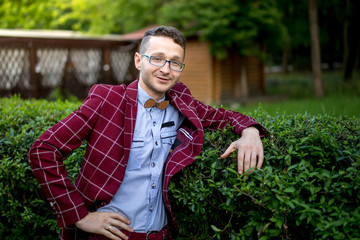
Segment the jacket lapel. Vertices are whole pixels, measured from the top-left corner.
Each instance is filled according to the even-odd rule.
[[[174,148],[173,153],[169,156],[166,167],[166,172],[171,176],[177,172],[184,167],[190,164],[194,161],[194,157],[200,154],[204,138],[204,133],[202,124],[196,112],[194,105],[194,99],[191,97],[185,96],[181,94],[179,95],[171,90],[167,93],[172,105],[180,111],[187,119],[178,130],[177,139],[182,142],[178,147]]]
[[[128,159],[130,152],[131,145],[134,133],[136,117],[137,113],[137,103],[138,81],[136,80],[127,86],[126,93],[125,92],[126,104],[125,110],[124,129],[124,147],[125,151],[124,154],[125,159]]]
[[[170,98],[171,104],[181,112],[192,124],[195,128],[196,129],[203,129],[202,125],[199,119],[194,110],[190,106],[191,102],[190,101],[188,102],[184,99],[181,98],[174,94],[172,93],[174,92],[169,91],[168,96]]]

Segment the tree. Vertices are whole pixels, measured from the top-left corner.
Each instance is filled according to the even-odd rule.
[[[0,0],[0,28],[42,29],[52,29],[75,30],[93,34],[124,33],[134,31],[149,25],[155,24],[159,15],[158,13],[163,3],[163,0],[142,1],[144,0],[65,0],[61,1],[53,0],[19,0],[15,1],[11,0]]]
[[[319,33],[318,25],[317,12],[317,1],[315,0],[309,0],[309,21],[310,25],[311,45],[311,50],[312,68],[313,74],[314,88],[316,97],[323,97],[324,95],[324,90],[322,77],[321,62],[320,46]]]
[[[119,34],[126,33],[137,30],[156,23],[157,17],[158,19],[160,9],[163,4],[161,0],[144,1],[142,0],[71,0],[68,5],[69,11],[62,16],[59,20],[62,24],[70,25],[71,29],[80,31],[84,31],[93,34],[103,34],[114,33]]]
[[[311,63],[308,59],[311,46],[310,41],[309,19],[308,15],[309,11],[309,5],[308,0],[277,0],[277,5],[282,15],[281,21],[285,27],[288,34],[288,41],[283,43],[283,49],[272,48],[272,56],[276,64],[281,64],[281,59],[283,59],[283,66],[287,65],[286,62],[296,70],[311,70]],[[322,62],[328,65],[329,69],[334,69],[339,66],[334,63],[339,63],[343,62],[343,55],[344,25],[346,12],[345,9],[346,1],[338,0],[317,1],[319,32],[321,50],[321,58]]]
[[[283,69],[283,73],[287,71],[287,66],[292,65],[294,69],[301,70],[306,70],[310,69],[308,58],[308,51],[310,47],[309,37],[309,23],[308,25],[309,18],[307,17],[308,13],[308,0],[277,0],[277,7],[279,12],[281,12],[281,22],[284,27],[285,31],[284,38],[280,39],[281,43],[280,48],[276,48],[272,47],[270,52],[271,56],[275,59],[275,64],[281,64]]]
[[[356,65],[356,59],[360,57],[360,30],[359,32],[360,16],[359,12],[360,10],[360,2],[357,0],[346,0],[346,8],[347,18],[345,22],[344,31],[345,32],[344,37],[344,81],[347,82],[351,81],[353,71]]]
[[[16,1],[10,0],[0,0],[0,28],[11,28],[34,29],[58,29],[59,25],[53,20],[56,19],[62,14],[63,14],[62,10],[67,1],[63,1],[49,0],[45,1],[41,0],[20,0]]]
[[[202,40],[210,41],[212,51],[217,57],[222,58],[226,57],[228,48],[232,47],[240,53],[244,55],[256,55],[261,56],[260,46],[264,45],[271,47],[279,43],[285,34],[285,30],[281,22],[281,15],[276,6],[276,1],[272,0],[240,0],[242,1],[230,0],[215,1],[211,0],[195,0],[191,1],[185,0],[176,0],[164,5],[161,10],[161,23],[166,23],[174,25],[184,31],[186,35],[198,34]]]

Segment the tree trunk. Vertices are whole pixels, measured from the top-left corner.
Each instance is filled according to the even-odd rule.
[[[290,49],[288,46],[284,46],[283,48],[282,65],[282,72],[285,73],[289,73],[288,64],[289,63]]]
[[[317,1],[315,0],[309,0],[309,16],[310,28],[311,44],[311,48],[312,68],[313,74],[314,88],[316,97],[323,97],[324,95],[324,90],[322,77],[321,64],[320,44],[319,37],[318,23],[317,10]]]
[[[247,75],[246,60],[245,56],[242,56],[240,63],[241,63],[240,69],[241,69],[240,77],[241,89],[241,94],[243,103],[246,104],[247,101],[249,96],[248,82]]]
[[[359,56],[358,57],[360,46],[360,31],[359,33],[360,15],[359,13],[360,9],[360,5],[359,0],[352,0],[354,1],[347,0],[346,5],[347,12],[349,12],[349,18],[345,21],[344,28],[344,82],[350,82],[352,77],[353,71],[356,66],[356,60]]]

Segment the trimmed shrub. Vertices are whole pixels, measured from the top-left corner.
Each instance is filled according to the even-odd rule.
[[[33,143],[44,131],[69,114],[73,110],[75,110],[80,103],[61,102],[50,102],[43,100],[23,100],[18,97],[13,97],[9,99],[5,98],[0,99],[0,205],[1,212],[0,219],[0,239],[57,239],[59,234],[56,219],[51,211],[48,203],[31,171],[28,161],[28,152]],[[69,175],[74,179],[79,168],[78,162],[81,161],[79,153],[83,149],[79,148],[66,161],[69,166]]]
[[[359,173],[360,155],[360,120],[356,118],[322,116],[278,114],[272,117],[260,109],[249,114],[269,130],[270,135],[263,139],[265,154],[265,161],[262,169],[240,175],[236,172],[236,153],[224,160],[219,158],[231,142],[238,138],[230,127],[216,132],[206,132],[203,151],[193,164],[184,169],[172,179],[169,190],[172,206],[179,226],[175,239],[355,239],[359,239],[360,233],[358,226],[360,219],[360,177]],[[43,100],[23,100],[18,97],[0,99],[0,210],[0,239],[56,239],[59,232],[56,221],[44,196],[30,169],[27,158],[28,151],[34,141],[43,132],[79,106],[80,102],[50,102]],[[65,163],[69,171],[70,179],[75,180],[83,155],[85,144],[68,157]]]
[[[201,154],[195,163],[182,171],[171,184],[170,191],[179,225],[178,239],[186,239],[192,235],[196,239],[262,239],[360,239],[360,230],[357,226],[360,222],[360,177],[359,173],[360,155],[360,119],[340,117],[278,114],[270,117],[260,110],[251,114],[259,122],[264,124],[271,134],[263,140],[265,153],[265,161],[262,169],[241,175],[236,172],[236,153],[224,162],[219,157],[229,144],[237,138],[229,128],[223,131],[207,132],[205,145]]]

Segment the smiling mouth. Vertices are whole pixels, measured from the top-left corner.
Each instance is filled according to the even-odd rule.
[[[170,79],[157,76],[156,78],[159,80],[163,82],[167,82],[171,80]]]

